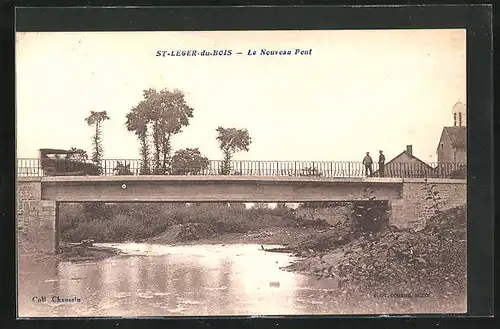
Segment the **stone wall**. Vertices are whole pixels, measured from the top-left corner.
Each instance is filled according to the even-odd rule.
[[[17,229],[20,234],[27,234],[33,219],[38,219],[41,203],[41,180],[24,180],[17,182],[16,190],[17,216],[16,215],[17,223]]]
[[[16,213],[18,246],[21,253],[40,253],[51,254],[58,249],[57,220],[57,205],[55,201],[45,200],[41,200],[41,181],[38,179],[28,179],[24,178],[16,183],[16,190],[17,215]]]
[[[403,188],[402,199],[398,200],[392,200],[390,205],[392,209],[391,224],[401,228],[417,228],[436,214],[436,210],[446,210],[467,203],[467,185],[465,181],[457,180],[422,180],[413,180],[415,181],[403,182]]]

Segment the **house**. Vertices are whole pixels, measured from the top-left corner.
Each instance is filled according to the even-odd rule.
[[[448,127],[443,127],[440,139],[437,148],[437,154],[438,164],[451,163],[458,163],[465,164],[467,161],[467,142],[466,113],[466,105],[458,101],[454,106],[452,112],[453,112],[454,126]]]
[[[398,155],[389,161],[385,163],[385,177],[432,177],[435,173],[435,168],[426,163],[413,155],[412,145],[407,145],[406,149]],[[373,173],[375,177],[381,176],[378,170]]]
[[[444,127],[442,131],[441,135],[437,149],[437,158],[439,164],[446,163],[467,163],[467,130],[465,126],[454,126],[452,127]]]
[[[444,177],[459,178],[466,178],[467,148],[466,108],[466,105],[458,101],[452,108],[454,125],[443,128],[436,151],[437,153],[438,164],[436,169],[440,176]]]

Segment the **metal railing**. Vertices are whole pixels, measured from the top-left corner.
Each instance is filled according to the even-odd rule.
[[[382,171],[377,162],[373,164],[371,174],[362,162],[336,161],[258,161],[232,160],[229,164],[219,160],[210,160],[194,162],[184,162],[180,164],[172,163],[164,168],[156,168],[151,164],[144,166],[142,160],[132,159],[106,159],[95,165],[100,175],[232,175],[255,176],[292,176],[341,177],[375,177],[442,178],[466,178],[467,168],[466,163],[427,163],[413,162],[391,163],[386,164]],[[19,158],[17,162],[17,176],[26,176],[83,175],[96,175],[95,171],[86,172],[92,163],[91,161],[53,160],[47,163],[35,158]],[[81,163],[82,170],[78,170]]]

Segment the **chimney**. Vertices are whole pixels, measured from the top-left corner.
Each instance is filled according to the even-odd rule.
[[[412,145],[407,145],[406,147],[406,151],[411,155],[413,155],[412,150]]]

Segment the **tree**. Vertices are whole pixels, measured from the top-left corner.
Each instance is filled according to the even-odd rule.
[[[269,209],[269,205],[268,203],[260,202],[254,202],[253,204],[253,208],[256,209],[265,210]]]
[[[176,151],[172,158],[171,167],[171,173],[174,175],[186,175],[191,174],[195,175],[207,169],[209,165],[209,161],[207,157],[202,156],[198,148],[187,148]]]
[[[149,167],[150,155],[147,138],[148,138],[148,115],[143,107],[141,110],[135,107],[126,115],[126,124],[127,130],[131,131],[135,133],[140,142],[140,147],[139,151],[141,158],[141,165],[140,174],[145,175],[149,174]]]
[[[95,125],[95,133],[92,138],[93,150],[92,156],[92,160],[101,172],[101,162],[103,154],[103,150],[101,140],[102,140],[101,135],[101,125],[103,121],[111,119],[108,116],[106,111],[94,112],[96,111],[91,111],[90,115],[85,120],[89,126]]]
[[[226,175],[230,174],[231,170],[230,162],[235,152],[242,151],[249,151],[249,147],[252,141],[247,129],[225,128],[219,126],[216,130],[218,134],[216,138],[219,143],[219,146],[223,153],[223,166],[220,174]]]
[[[151,128],[154,149],[153,153],[154,173],[167,173],[170,164],[171,142],[172,135],[182,132],[182,128],[189,125],[189,118],[192,118],[194,109],[187,105],[183,91],[177,90],[173,90],[163,89],[159,91],[153,88],[144,90],[143,96],[144,98],[127,116],[127,130],[135,132],[141,142],[141,154],[145,163],[149,152],[147,149],[147,139],[148,129]]]
[[[88,156],[86,151],[85,150],[74,147],[71,147],[69,151],[72,152],[66,156],[66,160],[82,161],[82,162],[88,160]]]
[[[120,161],[118,161],[117,164],[114,169],[115,175],[133,175],[132,171],[130,169],[130,163],[123,163]]]
[[[276,208],[274,209],[287,209],[289,208],[285,205],[287,204],[283,202],[279,202],[276,204]]]

